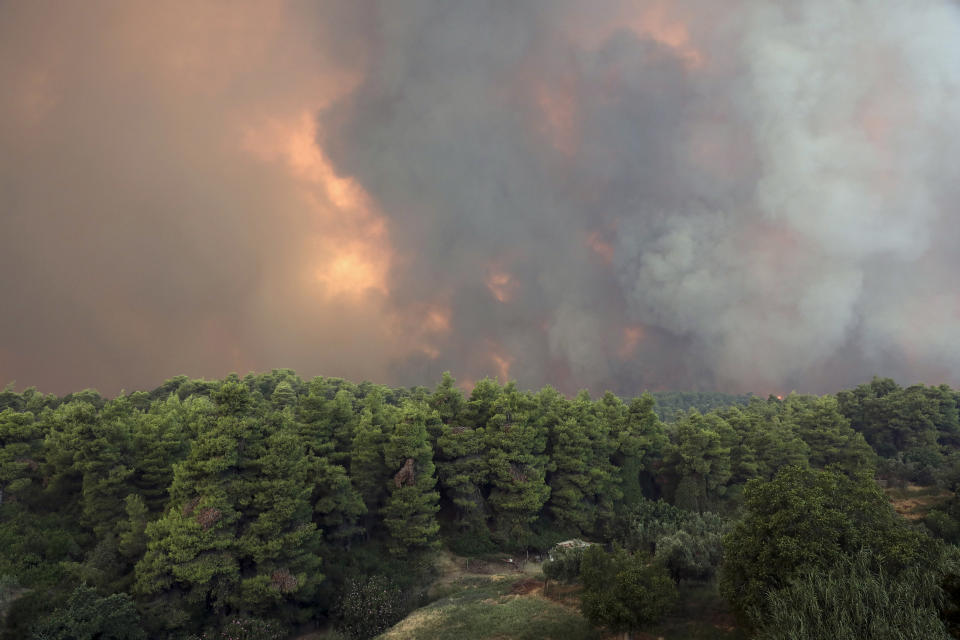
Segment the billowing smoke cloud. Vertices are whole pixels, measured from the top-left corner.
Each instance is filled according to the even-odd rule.
[[[176,373],[223,375],[226,371],[291,366],[303,373],[363,377],[396,384],[432,383],[445,368],[469,383],[487,374],[574,389],[713,388],[735,391],[832,390],[880,374],[911,381],[960,383],[960,295],[955,290],[960,141],[960,8],[954,0],[762,2],[536,0],[519,4],[465,0],[332,0],[310,11],[281,2],[199,9],[194,4],[154,6],[5,5],[0,10],[0,147],[0,202],[4,206],[0,293],[11,309],[0,316],[0,377],[62,391],[84,385],[146,387]]]

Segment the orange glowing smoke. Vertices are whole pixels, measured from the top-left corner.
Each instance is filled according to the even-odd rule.
[[[446,333],[450,331],[451,327],[451,310],[447,307],[436,306],[429,309],[424,318],[424,328],[428,331],[434,333]]]
[[[645,35],[659,43],[672,49],[683,61],[685,66],[690,69],[700,68],[704,62],[704,55],[692,44],[689,30],[684,22],[677,17],[670,14],[671,2],[664,0],[660,0],[650,4],[630,25],[638,34]]]
[[[625,360],[634,354],[638,345],[643,339],[645,335],[644,328],[639,325],[626,327],[623,331],[623,334],[620,348],[618,352],[619,357]]]
[[[351,178],[339,176],[318,144],[316,122],[306,110],[291,120],[270,119],[260,128],[248,128],[243,139],[243,148],[264,160],[282,163],[303,187],[302,195],[304,202],[314,210],[324,232],[313,239],[318,263],[312,267],[312,271],[328,296],[360,297],[369,292],[387,293],[391,253],[387,236],[385,220],[361,185]]]
[[[684,17],[678,14],[677,3],[672,0],[649,0],[641,3],[631,3],[602,13],[584,6],[582,13],[571,12],[569,21],[564,25],[568,36],[581,47],[594,50],[617,31],[627,29],[642,37],[648,38],[671,50],[683,63],[686,68],[693,70],[704,66],[707,57],[696,47]]]
[[[493,268],[489,270],[485,283],[488,289],[491,293],[499,302],[504,303],[508,302],[513,299],[518,286],[510,273],[497,268]]]
[[[510,371],[514,358],[495,352],[491,352],[491,359],[496,368],[498,381],[505,384],[510,378]]]
[[[573,156],[579,147],[578,106],[571,92],[563,92],[542,83],[536,90],[536,102],[543,116],[541,124],[541,129],[547,139],[551,142],[552,146],[566,156]]]
[[[602,237],[601,233],[596,231],[589,234],[587,238],[587,246],[606,264],[611,264],[614,256],[614,247]]]

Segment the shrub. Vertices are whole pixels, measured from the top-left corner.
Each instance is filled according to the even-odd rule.
[[[407,609],[403,591],[383,575],[374,575],[369,577],[348,580],[338,608],[339,618],[336,628],[354,640],[366,640],[374,637],[398,622],[405,616]]]
[[[216,634],[204,634],[203,640],[282,640],[286,635],[277,623],[257,618],[243,617],[237,617],[230,620],[223,625],[220,632]]]
[[[582,559],[585,547],[579,546],[574,547],[556,548],[551,552],[551,559],[543,563],[542,570],[547,579],[569,583],[579,579]]]
[[[895,578],[877,569],[876,560],[869,551],[862,551],[852,559],[844,559],[828,571],[812,568],[805,569],[783,588],[769,593],[767,611],[763,618],[764,622],[757,635],[758,640],[858,640],[868,638],[891,640],[944,639],[948,637],[938,613],[940,590],[935,574],[914,569],[902,572]]]
[[[581,580],[583,584],[582,609],[584,616],[594,624],[605,626],[612,630],[632,632],[660,620],[676,605],[678,598],[676,586],[664,568],[651,562],[642,554],[630,554],[622,549],[608,555],[600,547],[594,546],[584,551],[581,563]]]

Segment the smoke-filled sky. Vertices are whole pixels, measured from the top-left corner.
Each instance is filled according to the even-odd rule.
[[[339,376],[401,385],[432,384],[448,369],[466,386],[487,375],[516,379],[523,388],[552,384],[563,390],[713,389],[738,392],[832,391],[882,374],[906,382],[960,383],[960,4],[955,0],[527,0],[362,0],[214,2],[0,2],[0,381],[61,393],[92,386],[106,393],[152,387],[177,374],[211,377],[288,367],[305,376]]]

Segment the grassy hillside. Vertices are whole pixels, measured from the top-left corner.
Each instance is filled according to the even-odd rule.
[[[493,557],[483,562],[443,553],[439,558],[440,576],[430,591],[436,600],[414,612],[379,638],[383,640],[477,640],[493,638],[500,640],[600,640],[622,636],[596,630],[579,614],[579,587],[550,583],[545,594],[540,565],[535,563],[513,568],[507,563]],[[723,602],[712,587],[686,587],[686,604],[671,617],[639,637],[644,639],[683,640],[739,640],[744,637],[737,629]]]

